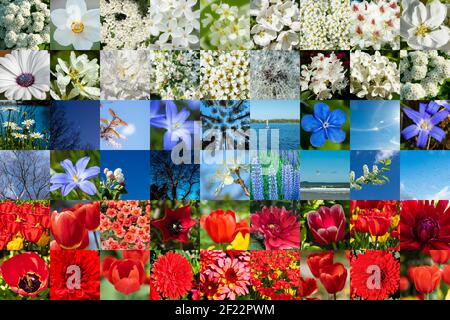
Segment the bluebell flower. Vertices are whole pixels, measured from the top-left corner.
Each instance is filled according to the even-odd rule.
[[[87,165],[91,158],[87,156],[77,160],[75,167],[70,159],[66,159],[59,163],[66,173],[55,173],[50,179],[51,186],[50,187],[50,192],[61,188],[61,193],[63,197],[68,195],[73,189],[78,188],[85,193],[89,195],[94,195],[97,191],[96,186],[89,180],[95,178],[99,175],[100,169],[98,166],[94,166],[87,168]]]
[[[418,135],[416,146],[420,148],[424,148],[430,135],[432,137],[441,143],[446,134],[445,131],[436,126],[448,116],[448,111],[436,111],[440,108],[432,104],[420,103],[419,112],[409,108],[403,108],[403,112],[415,123],[403,129],[401,133],[406,141]]]
[[[344,141],[346,137],[346,133],[340,127],[347,121],[347,117],[344,111],[337,109],[330,112],[329,106],[326,104],[321,102],[314,105],[314,115],[306,115],[302,118],[301,123],[303,130],[312,133],[310,140],[311,145],[315,147],[321,147],[328,139],[334,143],[340,143]]]

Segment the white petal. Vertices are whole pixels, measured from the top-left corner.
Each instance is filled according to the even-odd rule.
[[[73,32],[71,30],[67,29],[58,29],[60,28],[56,29],[53,35],[53,39],[58,43],[63,46],[67,46],[71,45],[74,41],[75,40],[75,36]]]
[[[424,4],[420,2],[419,2],[417,6],[415,6],[412,10],[412,15],[411,20],[413,25],[417,26],[424,22],[426,20],[427,16],[427,10]]]
[[[93,44],[93,42],[84,38],[80,36],[76,36],[73,43],[75,50],[90,50]]]
[[[84,0],[67,0],[66,5],[66,9],[70,8],[71,7],[77,7],[80,9],[80,13],[83,14],[87,11],[87,9],[86,4]]]
[[[99,26],[94,27],[92,26],[88,26],[84,29],[83,33],[80,34],[83,38],[92,42],[99,42],[100,40],[100,31]]]
[[[429,17],[426,22],[426,25],[431,28],[434,29],[441,25],[444,21],[446,17],[447,13],[447,9],[445,5],[436,0],[427,6],[428,8],[428,17]]]
[[[85,26],[98,27],[100,26],[100,10],[98,9],[88,10],[82,17],[82,20]]]
[[[17,61],[14,56],[10,55],[6,55],[5,57],[0,58],[0,64],[3,68],[1,69],[5,69],[0,71],[2,73],[7,73],[11,75],[12,76],[16,77],[22,73]]]
[[[67,20],[68,20],[68,16],[66,10],[64,9],[55,9],[50,13],[52,23],[57,27],[61,28],[66,26]]]

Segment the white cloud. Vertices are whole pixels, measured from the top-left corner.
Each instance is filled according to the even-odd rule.
[[[375,158],[376,161],[380,160],[384,160],[389,159],[396,155],[399,151],[397,150],[380,150],[382,151],[378,151]]]
[[[430,199],[438,200],[449,199],[450,199],[450,190],[449,186],[443,187],[440,191],[433,195]]]
[[[123,131],[122,129],[122,134],[126,136],[130,136],[134,134],[135,134],[136,130],[136,126],[134,124],[130,124],[129,122],[128,126],[124,127]]]

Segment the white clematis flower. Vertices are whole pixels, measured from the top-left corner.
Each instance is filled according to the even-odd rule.
[[[51,21],[57,28],[53,35],[55,41],[63,46],[68,46],[72,45],[77,50],[88,50],[92,48],[93,43],[100,41],[100,9],[95,9],[87,10],[86,4],[84,0],[67,0],[65,9],[56,9],[51,12]]]

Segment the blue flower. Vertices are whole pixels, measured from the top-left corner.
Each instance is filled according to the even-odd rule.
[[[340,127],[348,120],[343,110],[337,109],[330,112],[329,106],[326,104],[321,102],[314,105],[314,115],[306,115],[302,118],[301,123],[303,129],[308,132],[312,132],[310,139],[311,144],[315,147],[321,147],[328,139],[335,143],[340,143],[344,141],[346,137],[346,133]]]
[[[403,112],[415,123],[403,129],[401,133],[406,141],[418,135],[416,146],[420,148],[424,148],[430,135],[432,137],[441,143],[446,134],[445,131],[438,127],[437,125],[448,116],[448,111],[438,111],[440,106],[436,103],[420,103],[419,112],[409,108],[403,108]]]
[[[184,142],[187,149],[191,149],[191,134],[193,134],[197,127],[194,121],[187,121],[187,119],[190,115],[190,112],[184,108],[179,112],[174,102],[170,101],[165,101],[166,112],[164,117],[155,117],[151,119],[151,125],[157,128],[162,128],[167,130],[164,135],[164,150],[170,150],[179,143],[180,140]]]
[[[97,190],[95,186],[89,179],[95,178],[99,175],[100,169],[97,165],[89,168],[86,168],[90,158],[86,156],[77,161],[74,168],[72,161],[68,159],[63,160],[60,164],[65,171],[65,173],[57,173],[52,176],[50,180],[51,185],[50,192],[61,188],[61,192],[63,197],[68,195],[74,188],[78,188],[90,196],[96,194]]]

